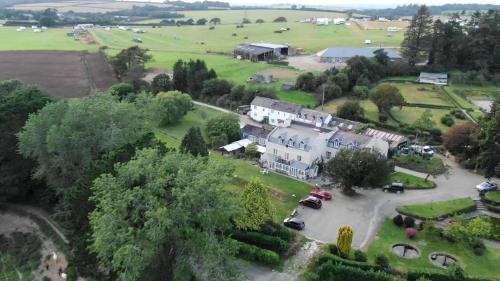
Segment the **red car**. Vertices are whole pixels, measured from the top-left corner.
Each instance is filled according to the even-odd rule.
[[[310,192],[310,196],[311,195],[318,198],[326,200],[331,200],[333,197],[334,196],[330,193],[317,187],[313,187],[312,191]]]

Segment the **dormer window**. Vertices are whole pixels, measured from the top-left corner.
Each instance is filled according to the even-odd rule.
[[[304,119],[307,119],[307,114],[304,114]]]
[[[302,149],[304,148],[304,143],[302,140],[299,144],[299,148]]]
[[[340,141],[337,139],[335,139],[334,142],[334,147],[337,148],[340,146]]]
[[[316,120],[316,116],[313,115],[312,118],[314,120]]]
[[[291,146],[293,146],[293,141],[291,137],[288,141],[288,145]]]

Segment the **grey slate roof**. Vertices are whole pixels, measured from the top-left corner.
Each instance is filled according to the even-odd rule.
[[[373,52],[381,48],[327,48],[321,56],[323,58],[350,58],[356,56],[364,56],[368,58],[375,57]],[[383,49],[391,59],[400,59],[401,55],[396,51],[392,49],[384,48]]]
[[[347,146],[351,144],[352,144],[358,147],[362,147],[371,141],[371,137],[343,131],[339,130],[330,138],[328,142],[328,146],[333,147],[333,145],[336,140],[340,143],[340,147]]]
[[[446,73],[437,73],[421,72],[420,74],[420,78],[433,79],[446,79],[448,78],[448,74]]]
[[[250,125],[246,124],[242,129],[242,133],[244,136],[247,135],[263,138],[265,139],[271,131],[267,129],[255,126]]]
[[[292,122],[290,127],[277,127],[270,133],[268,137],[268,141],[274,143],[279,144],[297,149],[303,150],[308,152],[315,146],[323,145],[327,138],[327,134],[332,132],[331,131],[323,128],[316,128],[312,126],[305,124],[300,123]]]
[[[255,55],[259,55],[270,52],[273,52],[273,49],[268,48],[264,47],[257,46],[251,45],[242,45],[238,47],[237,47],[236,51],[248,53]]]
[[[258,96],[257,95],[251,103],[251,105],[254,105],[269,108],[280,111],[296,114],[300,112],[301,108],[301,106],[295,105],[280,101],[268,98]]]
[[[320,118],[323,118],[323,122],[330,114],[329,113],[323,112],[305,108],[302,108],[300,112],[300,117],[311,121],[315,121]]]

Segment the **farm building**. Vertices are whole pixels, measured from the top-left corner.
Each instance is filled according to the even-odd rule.
[[[437,85],[447,85],[448,83],[448,77],[447,73],[433,73],[421,72],[419,77],[417,81],[420,83],[434,84]]]
[[[238,58],[253,61],[266,61],[271,60],[278,59],[282,57],[290,55],[292,52],[292,48],[287,45],[282,45],[266,43],[253,43],[241,45],[234,50],[234,56]]]
[[[320,58],[320,62],[327,63],[343,63],[353,57],[358,56],[362,56],[370,58],[375,56],[374,52],[380,48],[329,48],[322,51],[317,54]],[[382,48],[387,54],[391,60],[396,60],[401,59],[401,55],[396,51],[392,49]]]
[[[316,24],[319,25],[329,25],[330,21],[328,18],[317,18],[316,20]]]

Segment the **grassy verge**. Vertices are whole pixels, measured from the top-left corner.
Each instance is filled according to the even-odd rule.
[[[435,266],[429,261],[429,255],[433,252],[446,252],[458,258],[460,266],[462,267],[468,276],[486,278],[493,280],[498,280],[498,260],[500,260],[500,249],[487,246],[484,256],[475,256],[469,246],[464,243],[451,243],[433,233],[429,233],[425,231],[419,232],[414,240],[407,238],[403,228],[396,227],[391,220],[386,220],[379,232],[377,237],[368,250],[368,255],[369,261],[374,261],[376,255],[382,253],[388,256],[391,266],[402,271],[415,270],[419,271],[426,270],[437,270],[445,273],[446,271]],[[396,243],[407,243],[416,247],[420,252],[420,257],[413,259],[406,259],[397,256],[390,251],[390,246]]]
[[[430,219],[432,220],[453,215],[475,210],[476,206],[475,202],[470,198],[466,198],[456,199],[454,200],[442,201],[420,204],[401,206],[397,208],[397,212],[413,217],[423,219]]]
[[[424,159],[423,157],[416,155],[399,155],[394,158],[396,165],[405,168],[417,171],[417,172],[426,173],[430,170],[437,171],[438,174],[442,174],[447,170],[442,160],[438,157],[433,157],[430,159]]]
[[[389,177],[386,184],[390,184],[396,182],[403,183],[406,189],[426,189],[435,188],[436,184],[432,181],[401,172],[393,172]]]

